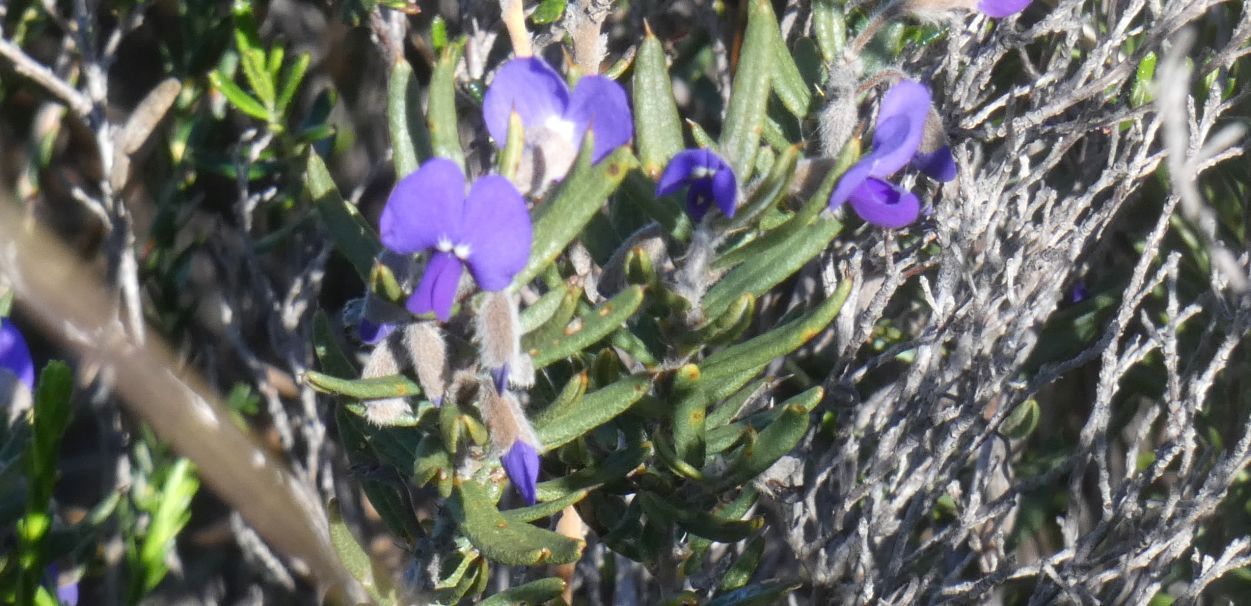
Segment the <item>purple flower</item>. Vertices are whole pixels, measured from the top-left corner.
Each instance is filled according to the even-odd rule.
[[[656,191],[658,197],[675,192],[683,186],[687,187],[686,205],[688,213],[695,222],[701,220],[714,202],[727,217],[733,217],[736,209],[737,184],[736,177],[728,163],[715,153],[706,149],[693,149],[680,152],[672,158],[659,180]]]
[[[536,486],[539,470],[539,457],[535,448],[521,439],[516,439],[508,450],[501,458],[502,465],[514,487],[528,505],[536,504]]]
[[[927,173],[939,178],[954,177],[954,163],[946,146],[926,151],[922,158],[915,158],[925,135],[925,125],[930,112],[930,92],[916,81],[902,80],[888,91],[882,101],[873,138],[873,149],[842,176],[830,199],[830,208],[834,209],[849,201],[857,214],[867,222],[884,228],[900,228],[913,223],[919,215],[920,203],[917,196],[886,179],[912,161],[917,162]]]
[[[557,178],[568,170],[588,129],[594,131],[593,161],[597,162],[631,139],[633,121],[626,94],[621,86],[609,78],[593,75],[581,77],[572,93],[563,78],[544,61],[536,56],[511,60],[498,70],[484,97],[483,115],[489,134],[501,147],[507,138],[510,115],[515,111],[520,117],[524,128],[527,151],[543,156],[536,163],[541,165],[546,179]]]
[[[366,318],[361,318],[357,328],[358,335],[361,341],[366,344],[374,345],[382,341],[396,329],[396,325],[387,323],[376,323]]]
[[[1023,11],[1031,2],[1031,0],[980,0],[977,5],[978,10],[990,17],[995,18],[1002,18],[1010,16]]]
[[[26,341],[15,325],[8,318],[0,319],[0,369],[6,370],[10,372],[29,388],[33,389],[35,378],[34,364]]]
[[[400,181],[389,198],[380,219],[381,241],[393,252],[407,255],[430,250],[431,255],[421,280],[405,306],[414,314],[434,313],[440,320],[448,320],[463,268],[466,264],[477,283],[483,290],[498,291],[508,287],[514,277],[526,264],[532,244],[532,226],[524,200],[510,181],[496,175],[487,175],[477,180],[466,194],[465,178],[458,166],[450,160],[435,157]]]

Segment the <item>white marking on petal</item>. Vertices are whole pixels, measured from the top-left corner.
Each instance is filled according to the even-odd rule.
[[[716,174],[717,172],[716,168],[704,166],[697,166],[691,170],[691,178],[696,179],[702,179],[710,177]]]
[[[469,245],[465,244],[457,244],[453,249],[455,256],[461,260],[466,260],[471,253],[471,249]]]
[[[573,141],[575,132],[575,123],[564,119],[560,116],[553,115],[548,117],[544,122],[544,126],[552,133],[575,145],[576,146],[578,142]]]
[[[441,236],[438,241],[436,245],[436,249],[441,252],[450,252],[453,250],[454,246],[451,240],[446,236]]]

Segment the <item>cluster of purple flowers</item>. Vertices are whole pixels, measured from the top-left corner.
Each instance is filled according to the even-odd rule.
[[[491,292],[505,291],[527,263],[534,235],[524,192],[539,194],[567,173],[588,133],[593,133],[592,162],[597,162],[633,138],[633,119],[625,90],[611,79],[595,75],[580,77],[572,91],[561,76],[541,58],[527,57],[512,59],[498,70],[483,99],[483,120],[497,146],[508,140],[511,116],[517,114],[523,129],[523,164],[530,173],[510,180],[497,175],[483,175],[470,184],[456,163],[436,157],[399,181],[387,202],[380,221],[381,238],[388,251],[402,255],[426,254],[425,270],[405,306],[414,316],[448,321],[459,297],[468,292],[461,281],[466,267],[480,289]],[[903,79],[886,92],[881,102],[870,151],[842,175],[828,202],[832,210],[848,203],[865,222],[884,228],[902,228],[915,222],[922,208],[917,196],[889,179],[908,164],[940,182],[955,178],[956,164],[941,133],[941,125],[927,124],[933,112],[929,90],[918,82]],[[660,177],[655,190],[658,197],[685,191],[685,210],[698,223],[715,207],[726,217],[733,217],[740,197],[740,183],[731,166],[712,149],[688,149],[675,154]],[[526,501],[532,504],[539,470],[539,452],[531,431],[507,430],[507,444],[498,444],[504,469]],[[995,18],[1020,12],[1031,0],[980,0],[976,8]],[[360,327],[362,338],[373,343],[389,334],[395,326],[365,318]],[[508,400],[508,363],[490,368],[498,394]]]

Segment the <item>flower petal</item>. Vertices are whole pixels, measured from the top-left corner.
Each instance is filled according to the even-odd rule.
[[[687,191],[686,202],[686,210],[692,221],[698,223],[705,215],[711,207],[713,202],[713,197],[711,183],[706,179],[700,179],[690,184]]]
[[[0,368],[7,370],[12,373],[29,388],[33,389],[35,381],[35,374],[33,361],[27,344],[23,336],[8,318],[0,319]]]
[[[541,58],[529,57],[510,60],[497,71],[483,99],[483,115],[488,131],[497,144],[501,146],[506,140],[510,113],[516,110],[527,130],[533,125],[542,124],[550,117],[563,115],[569,104],[569,89],[562,77]]]
[[[737,188],[735,175],[728,165],[721,161],[721,166],[710,178],[712,196],[717,205],[727,217],[733,217],[736,209]]]
[[[439,320],[444,321],[449,319],[463,267],[461,262],[453,253],[435,251],[432,255],[419,284],[407,302],[407,309],[414,314],[423,314],[433,312]]]
[[[1031,0],[981,0],[978,4],[978,9],[989,17],[996,18],[1002,18],[1010,16],[1022,11],[1031,3]]]
[[[598,162],[615,149],[629,142],[633,133],[633,119],[625,91],[619,84],[608,78],[600,76],[585,76],[577,82],[564,117],[574,124],[574,146],[580,145],[588,126],[594,131],[594,144],[593,161]]]
[[[948,145],[944,145],[931,152],[918,151],[912,160],[912,165],[937,181],[946,182],[953,180],[957,173],[957,167]]]
[[[916,195],[890,182],[872,177],[865,180],[850,196],[850,203],[860,217],[870,224],[886,228],[899,228],[912,224],[919,216],[920,203]]]
[[[839,208],[869,177],[873,164],[873,159],[867,157],[862,159],[843,174],[832,194],[829,203],[829,208],[833,210]]]
[[[676,192],[687,183],[696,167],[702,167],[707,165],[706,157],[710,152],[703,149],[688,149],[678,153],[670,160],[657,184],[655,196],[659,197]]]
[[[506,454],[501,457],[501,462],[505,471],[514,487],[528,506],[536,503],[536,486],[539,473],[539,456],[534,447],[520,439],[514,441]]]
[[[481,177],[473,186],[466,201],[464,220],[466,230],[460,242],[470,246],[466,261],[477,283],[482,289],[492,291],[501,290],[509,286],[514,276],[525,266],[530,254],[532,242],[532,224],[524,200],[513,185],[505,178],[495,175]]]
[[[366,344],[377,344],[391,334],[395,329],[397,325],[386,323],[376,323],[363,317],[359,322],[357,329],[358,335],[361,341]]]
[[[400,254],[411,254],[436,246],[440,239],[446,238],[454,241],[460,236],[465,195],[465,178],[459,167],[453,161],[442,158],[433,158],[398,183],[388,199],[380,218],[381,241],[389,249]]]
[[[874,160],[871,177],[887,177],[906,165],[915,153],[921,141],[930,109],[931,97],[924,85],[910,80],[901,80],[884,95],[879,111],[873,139],[873,149],[868,156]]]

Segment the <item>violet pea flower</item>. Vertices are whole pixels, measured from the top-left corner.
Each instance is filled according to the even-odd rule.
[[[399,254],[431,253],[421,280],[407,302],[406,309],[415,314],[433,313],[443,322],[449,318],[463,269],[466,265],[480,288],[491,292],[508,288],[514,276],[526,265],[532,243],[532,225],[524,200],[514,186],[505,178],[495,175],[482,176],[466,191],[465,176],[453,161],[435,157],[400,181],[390,196],[380,218],[381,241],[388,249]]]
[[[518,438],[501,458],[501,464],[514,487],[527,505],[532,505],[536,503],[536,486],[538,478],[540,461],[537,451],[533,446],[522,439]]]
[[[977,9],[984,14],[992,18],[1004,18],[1018,13],[1024,10],[1030,4],[1032,0],[979,0],[977,4]]]
[[[728,217],[733,217],[736,209],[737,185],[736,176],[727,162],[715,153],[706,149],[693,149],[680,152],[671,159],[657,184],[656,193],[658,197],[678,191],[683,186],[687,187],[686,210],[693,221],[699,222],[714,203]]]
[[[35,373],[33,360],[27,344],[23,336],[14,324],[8,318],[2,318],[0,322],[0,369],[11,373],[29,389],[33,389],[35,381]]]
[[[497,145],[502,146],[507,138],[511,112],[519,114],[524,130],[526,151],[542,156],[536,162],[542,169],[544,181],[550,181],[561,177],[568,171],[588,130],[594,130],[593,162],[598,162],[616,148],[626,144],[632,138],[633,120],[625,91],[618,83],[606,77],[591,75],[582,77],[571,92],[564,79],[540,57],[524,57],[510,60],[497,71],[483,98],[483,117],[489,133]]]
[[[834,209],[849,201],[856,213],[868,223],[884,228],[901,228],[914,222],[919,215],[920,202],[917,196],[886,179],[912,161],[936,178],[949,180],[955,176],[955,166],[945,145],[933,150],[922,150],[924,155],[918,158],[917,153],[922,147],[931,100],[929,91],[918,82],[903,79],[888,91],[882,101],[874,133],[872,150],[843,174],[830,198],[829,207]]]

